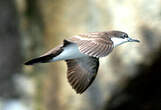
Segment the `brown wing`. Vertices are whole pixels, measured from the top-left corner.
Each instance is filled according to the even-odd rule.
[[[76,92],[80,94],[84,92],[90,85],[94,80],[96,76],[98,70],[99,64],[99,60],[97,58],[91,57],[86,57],[84,58],[76,59],[66,60],[68,68],[67,75],[68,80],[73,89],[75,89]]]
[[[90,56],[97,57],[97,58],[106,56],[111,52],[113,48],[113,44],[111,40],[110,39],[107,35],[105,37],[105,34],[94,33],[91,33],[87,34],[82,34],[78,36],[74,36],[70,39],[68,40],[76,43],[77,43],[79,48],[80,52],[86,54]]]

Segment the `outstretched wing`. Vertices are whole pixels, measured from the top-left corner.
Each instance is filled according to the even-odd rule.
[[[76,92],[80,94],[84,92],[91,84],[94,80],[97,74],[98,69],[99,65],[99,60],[97,58],[91,57],[83,57],[85,58],[76,59],[66,60],[68,68],[67,75],[68,80],[73,89],[75,89]]]
[[[81,34],[77,36],[74,36],[68,40],[76,43],[77,43],[79,48],[80,52],[90,56],[97,57],[97,58],[106,56],[112,51],[113,47],[113,42],[110,40],[111,39],[106,36],[108,35],[104,35],[107,33],[91,33],[87,34]]]

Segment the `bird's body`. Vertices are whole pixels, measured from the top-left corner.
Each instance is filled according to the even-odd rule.
[[[88,56],[80,52],[77,45],[73,43],[72,43],[68,45],[63,48],[63,50],[58,56],[54,57],[53,57],[52,61],[66,60],[70,59],[74,59],[83,57]]]
[[[73,88],[75,89],[77,93],[82,93],[88,88],[95,78],[98,70],[99,64],[99,58],[102,57],[106,56],[110,53],[112,52],[113,48],[127,42],[138,42],[140,41],[129,38],[127,34],[123,32],[117,31],[109,31],[107,32],[95,32],[86,34],[82,34],[75,36],[72,37],[66,40],[64,40],[63,44],[53,49],[41,56],[37,58],[31,60],[25,63],[27,65],[31,65],[37,63],[56,62],[54,61],[65,60],[67,63],[68,69],[67,76],[68,80],[72,87]]]

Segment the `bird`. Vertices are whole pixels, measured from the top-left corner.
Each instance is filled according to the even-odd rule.
[[[54,62],[58,61],[63,60],[67,63],[67,77],[68,81],[72,87],[76,92],[76,93],[81,94],[91,85],[95,78],[97,74],[99,66],[99,58],[104,57],[110,54],[113,50],[115,48],[125,43],[130,42],[140,42],[140,41],[129,37],[127,33],[121,31],[113,30],[109,30],[111,31],[95,32],[91,32],[84,34],[79,34],[63,40],[62,44],[54,48],[37,58],[32,59],[24,63],[26,65],[31,65],[39,63],[45,63]]]

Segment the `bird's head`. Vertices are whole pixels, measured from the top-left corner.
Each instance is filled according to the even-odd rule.
[[[122,44],[129,42],[141,42],[139,40],[133,39],[129,37],[127,33],[119,31],[111,31],[110,33],[111,39],[113,43],[114,47],[116,47]]]

